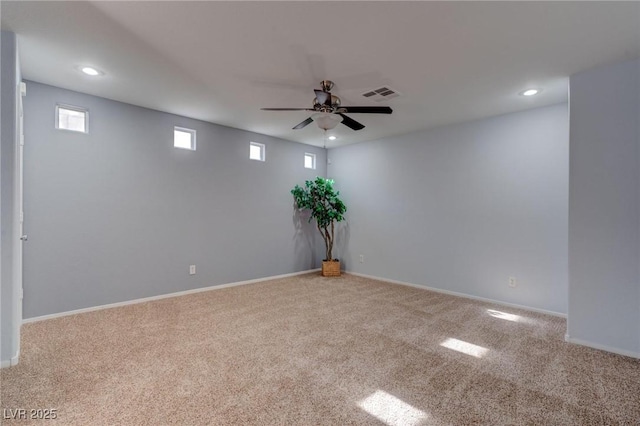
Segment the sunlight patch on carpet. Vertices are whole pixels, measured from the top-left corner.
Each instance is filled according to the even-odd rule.
[[[425,412],[414,407],[408,404],[394,396],[387,393],[381,390],[378,390],[368,397],[360,401],[357,405],[363,410],[372,415],[389,426],[413,426],[428,418],[428,416]]]
[[[483,357],[488,351],[488,349],[481,346],[476,345],[460,340],[454,338],[450,338],[439,344],[442,346],[474,357],[479,358]]]
[[[522,317],[518,315],[506,313],[505,312],[489,309],[486,311],[493,317],[510,321],[515,322],[520,322],[522,319]]]

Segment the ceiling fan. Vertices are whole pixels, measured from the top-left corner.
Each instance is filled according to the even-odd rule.
[[[379,107],[375,106],[342,106],[339,96],[332,95],[330,91],[335,84],[329,80],[324,80],[320,82],[322,90],[314,89],[315,95],[312,108],[261,108],[262,110],[273,111],[315,111],[316,113],[292,128],[295,130],[303,128],[315,120],[321,129],[328,130],[335,128],[337,124],[341,123],[354,130],[362,130],[365,126],[357,121],[344,114],[349,113],[392,114],[392,108],[384,106]]]

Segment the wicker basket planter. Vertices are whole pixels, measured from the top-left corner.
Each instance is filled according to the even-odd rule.
[[[336,277],[341,275],[340,266],[340,260],[332,260],[330,261],[322,261],[322,271],[321,275],[327,277]]]

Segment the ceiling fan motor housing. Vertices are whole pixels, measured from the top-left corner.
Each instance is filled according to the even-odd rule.
[[[331,95],[331,106],[329,106],[320,102],[317,97],[314,98],[313,103],[313,108],[318,111],[325,112],[334,112],[338,109],[341,104],[341,99],[335,95]]]

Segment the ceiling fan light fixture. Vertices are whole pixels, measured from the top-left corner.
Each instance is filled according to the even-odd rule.
[[[332,130],[343,120],[341,116],[331,113],[319,113],[312,116],[314,120],[317,124],[320,129],[327,130]]]

